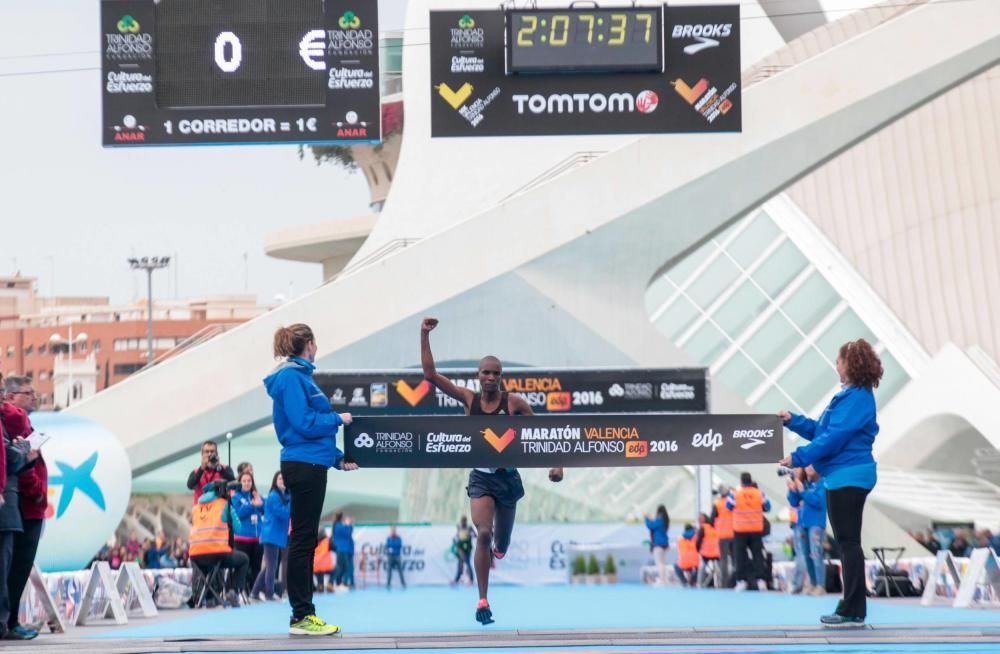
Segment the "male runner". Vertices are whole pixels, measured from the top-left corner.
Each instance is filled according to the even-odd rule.
[[[503,559],[509,546],[514,525],[517,501],[525,494],[517,469],[477,468],[471,471],[467,491],[471,501],[471,514],[477,533],[474,563],[479,592],[476,620],[485,626],[494,622],[487,595],[491,558]],[[481,389],[480,394],[457,385],[436,371],[428,334],[439,324],[436,318],[424,318],[421,327],[421,359],[424,377],[444,393],[463,403],[466,415],[535,415],[527,402],[520,396],[501,391],[502,365],[496,356],[487,356],[479,360],[478,377]],[[562,481],[563,468],[552,468],[549,472],[549,479],[554,482]]]

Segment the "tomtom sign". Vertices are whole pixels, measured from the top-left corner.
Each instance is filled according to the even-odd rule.
[[[739,6],[735,4],[663,6],[663,71],[577,72],[571,74],[549,71],[526,74],[509,73],[503,9],[469,9],[430,12],[430,87],[431,132],[433,137],[470,137],[598,134],[633,134],[739,132],[742,128]],[[540,44],[557,25],[554,18],[551,26],[539,25]],[[698,91],[693,101],[687,99]]]

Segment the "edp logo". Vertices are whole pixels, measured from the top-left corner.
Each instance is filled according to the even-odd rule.
[[[703,434],[699,433],[694,434],[692,441],[692,446],[699,448],[710,448],[714,452],[717,448],[722,446],[723,442],[721,433],[715,433],[710,429]]]

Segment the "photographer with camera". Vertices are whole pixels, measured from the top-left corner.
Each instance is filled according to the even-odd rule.
[[[235,477],[230,467],[220,463],[217,446],[212,440],[207,440],[202,444],[201,453],[201,465],[192,471],[187,481],[187,488],[194,491],[194,503],[198,504],[205,486],[219,480],[226,482],[235,481]]]
[[[218,480],[204,486],[198,502],[192,511],[192,526],[189,542],[189,556],[192,563],[196,565],[207,578],[211,568],[218,562],[223,569],[233,569],[226,594],[226,604],[235,607],[239,606],[239,592],[245,588],[249,557],[244,553],[233,548],[233,534],[241,529],[240,520],[230,501],[230,491],[238,487],[238,483]]]

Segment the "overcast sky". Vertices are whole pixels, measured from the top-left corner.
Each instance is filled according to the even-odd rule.
[[[101,147],[101,99],[99,1],[3,0],[0,4],[0,254],[0,273],[38,277],[41,292],[63,295],[109,295],[115,303],[145,294],[145,280],[128,269],[127,256],[176,255],[177,271],[154,274],[154,294],[185,297],[244,292],[244,251],[248,262],[248,290],[266,303],[277,294],[300,294],[321,282],[320,265],[275,260],[263,254],[265,236],[287,226],[366,214],[369,192],[362,173],[349,174],[331,165],[317,167],[310,157],[299,161],[297,146],[272,146],[106,149]],[[382,30],[400,27],[405,0],[380,0]],[[42,73],[49,70],[78,68],[91,70]]]

